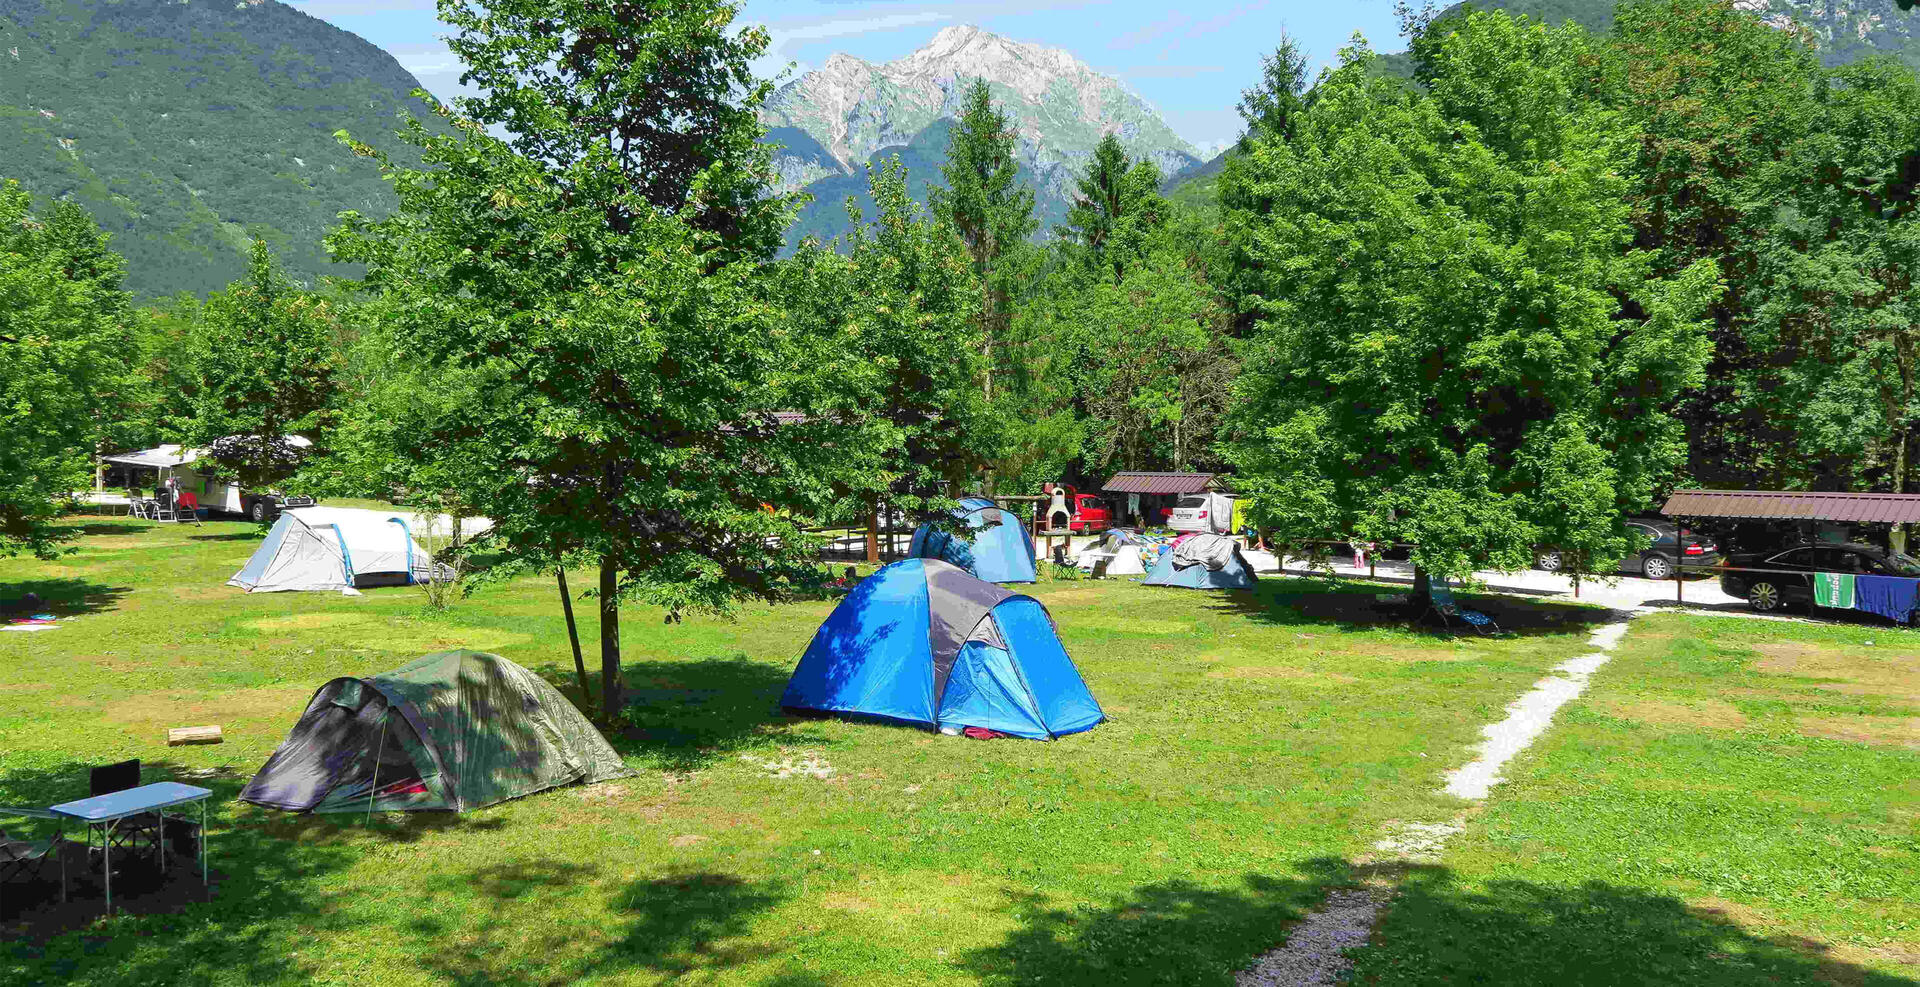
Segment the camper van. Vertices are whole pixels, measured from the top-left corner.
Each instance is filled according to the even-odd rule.
[[[1182,496],[1169,515],[1168,526],[1174,531],[1222,534],[1231,534],[1234,499],[1233,495],[1216,492],[1204,492]]]
[[[187,448],[173,443],[144,450],[102,457],[101,466],[121,473],[121,482],[145,489],[149,496],[169,479],[175,480],[182,493],[192,493],[200,506],[215,512],[243,515],[257,522],[271,521],[285,508],[311,506],[316,502],[312,497],[291,496],[274,489],[245,489],[208,457],[208,450]],[[302,436],[288,436],[285,441],[291,449],[304,450],[311,447],[311,442]]]

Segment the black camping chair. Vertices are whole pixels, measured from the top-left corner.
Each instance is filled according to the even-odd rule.
[[[1080,575],[1079,569],[1067,556],[1068,545],[1054,545],[1052,551],[1051,563],[1054,567],[1054,574],[1057,579],[1077,579]]]
[[[1422,615],[1422,620],[1431,620],[1450,633],[1462,626],[1469,628],[1482,635],[1500,633],[1501,629],[1492,617],[1479,611],[1461,607],[1456,603],[1451,587],[1445,579],[1428,582],[1427,605]]]
[[[88,829],[88,849],[93,850],[93,831],[100,831],[103,849],[110,839],[113,849],[131,849],[143,846],[152,849],[157,859],[163,852],[164,821],[158,813],[141,813],[110,823],[90,823]],[[90,773],[90,797],[104,795],[139,787],[141,783],[141,763],[137,758],[92,769]]]
[[[67,883],[64,858],[61,854],[64,832],[59,832],[51,839],[30,840],[16,837],[0,828],[0,886],[24,875],[31,875],[35,880],[39,880],[49,859],[59,857],[61,864],[61,886],[62,902],[67,898]],[[53,820],[58,826],[63,817],[45,809],[9,806],[0,806],[0,817]]]

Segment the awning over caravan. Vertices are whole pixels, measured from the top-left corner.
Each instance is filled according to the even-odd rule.
[[[166,469],[189,463],[197,459],[202,450],[183,450],[178,444],[169,444],[148,449],[101,457],[101,461],[106,463],[154,469]]]
[[[208,448],[187,448],[177,444],[164,444],[156,447],[101,457],[103,463],[154,469],[166,469],[190,464],[209,454]],[[311,440],[297,434],[283,437],[284,445],[291,450],[305,450],[312,446]],[[225,445],[236,444],[249,438],[248,436],[229,436],[217,441],[214,445]]]

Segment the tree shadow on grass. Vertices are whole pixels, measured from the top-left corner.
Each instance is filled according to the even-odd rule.
[[[1408,604],[1378,599],[1387,593],[1376,586],[1360,586],[1334,579],[1296,577],[1292,578],[1264,578],[1251,590],[1219,595],[1210,605],[1215,611],[1239,614],[1259,622],[1283,626],[1336,625],[1354,629],[1389,628],[1420,630],[1444,637],[1446,630],[1420,620],[1421,614]],[[1490,614],[1504,633],[1519,636],[1551,635],[1586,632],[1615,618],[1609,610],[1564,603],[1501,597],[1476,596],[1455,592],[1461,606]]]
[[[60,578],[0,583],[0,618],[23,616],[31,612],[44,612],[63,617],[99,613],[115,609],[119,601],[132,592],[131,587],[114,587],[79,578]],[[39,603],[28,603],[25,598],[31,593],[39,598]]]
[[[1255,955],[1277,942],[1288,925],[1312,909],[1328,886],[1351,882],[1351,872],[1343,860],[1309,860],[1300,877],[1248,875],[1229,885],[1176,880],[1144,885],[1105,905],[1058,906],[1028,892],[1013,892],[1010,909],[1020,925],[1000,943],[964,954],[958,963],[987,983],[1025,987],[1065,984],[1224,984]]]
[[[188,541],[210,542],[261,541],[264,535],[258,530],[248,530],[246,531],[232,532],[217,534],[196,534],[187,536]]]
[[[622,756],[643,758],[662,771],[690,772],[744,749],[764,746],[804,721],[781,711],[779,701],[791,671],[737,655],[686,661],[646,661],[626,663],[623,668],[623,693],[627,701],[624,720],[618,727],[603,732]],[[585,711],[598,707],[580,702],[572,670],[547,665],[539,671],[551,681],[568,683],[562,690]]]
[[[429,943],[455,934],[494,946],[490,949],[429,951],[428,965],[449,983],[466,987],[498,984],[569,983],[579,979],[643,971],[662,981],[704,980],[721,970],[775,956],[783,947],[767,944],[746,945],[733,942],[748,933],[758,916],[791,897],[783,884],[750,882],[729,874],[690,870],[624,884],[606,892],[617,919],[607,942],[579,956],[568,955],[573,936],[565,927],[543,927],[521,915],[521,908],[559,907],[588,888],[598,893],[599,865],[549,861],[507,863],[440,880],[440,896],[472,899],[477,904],[457,931],[437,916],[414,918],[409,928]]]
[[[1370,948],[1360,953],[1353,984],[1457,983],[1627,985],[1843,984],[1864,987],[1913,987],[1920,979],[1884,973],[1834,956],[1823,944],[1794,936],[1767,935],[1741,928],[1721,913],[1647,890],[1594,881],[1574,886],[1552,886],[1512,879],[1465,886],[1443,867],[1421,867],[1404,874],[1399,893]]]
[[[82,523],[63,526],[63,532],[73,535],[90,537],[134,535],[149,530],[147,525],[124,523]]]
[[[1170,881],[1147,885],[1105,904],[1062,907],[1029,895],[1016,895],[1011,909],[1020,925],[997,944],[968,953],[959,962],[985,983],[1010,987],[1073,984],[1130,985],[1225,984],[1291,935],[1297,922],[1319,907],[1327,890],[1381,878],[1401,888],[1368,946],[1357,952],[1356,984],[1743,985],[1754,983],[1912,987],[1915,981],[1878,973],[1809,949],[1803,941],[1762,938],[1672,897],[1596,882],[1560,889],[1511,880],[1478,890],[1461,887],[1447,868],[1433,865],[1355,865],[1331,857],[1303,863],[1296,877],[1247,875],[1230,884]]]

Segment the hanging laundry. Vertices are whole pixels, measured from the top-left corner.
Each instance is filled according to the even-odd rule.
[[[1920,579],[1872,575],[1860,575],[1855,580],[1854,608],[1884,616],[1903,624],[1909,623],[1916,605],[1920,600]]]
[[[1854,609],[1856,594],[1856,578],[1854,574],[1821,572],[1814,574],[1814,603],[1822,607],[1845,609]]]

